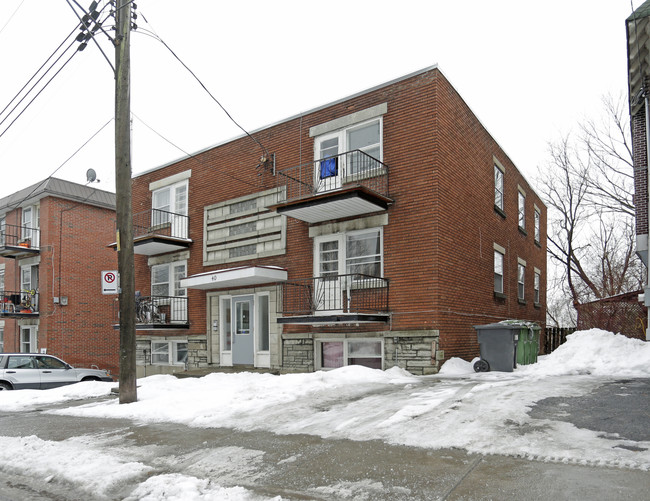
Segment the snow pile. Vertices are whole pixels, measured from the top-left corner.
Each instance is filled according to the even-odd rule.
[[[601,376],[644,377],[650,376],[650,342],[641,341],[598,329],[592,329],[584,331],[578,331],[568,336],[566,342],[546,357],[541,357],[537,364],[533,364],[529,366],[519,366],[518,370],[531,375],[542,376],[588,374]]]

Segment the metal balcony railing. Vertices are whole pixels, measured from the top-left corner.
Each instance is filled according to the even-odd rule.
[[[184,296],[136,296],[135,301],[135,308],[136,324],[146,324],[154,327],[159,326],[161,327],[166,326],[170,327],[177,326],[189,325],[188,312],[188,298]],[[116,301],[114,308],[114,317],[115,323],[119,323],[119,305]]]
[[[159,209],[151,209],[133,215],[133,229],[134,239],[149,236],[163,236],[172,238],[189,239],[189,217],[185,215],[170,212]]]
[[[38,314],[39,310],[39,293],[35,290],[11,291],[3,290],[5,291],[0,291],[0,314],[4,316]]]
[[[26,226],[13,225],[5,224],[0,231],[0,247],[22,247],[31,250],[38,250],[40,243],[40,231],[39,229]]]
[[[388,166],[375,158],[360,150],[354,150],[329,157],[305,163],[276,172],[276,180],[278,191],[278,202],[289,202],[339,189],[357,186],[362,186],[380,195],[388,197]]]
[[[285,315],[315,315],[327,313],[383,313],[388,312],[389,283],[388,279],[360,274],[348,274],[317,277],[286,282],[278,286],[280,290],[278,306],[278,313]]]

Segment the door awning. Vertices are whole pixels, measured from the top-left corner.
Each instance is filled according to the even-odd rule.
[[[222,289],[227,288],[253,286],[286,281],[288,276],[287,270],[283,268],[271,266],[245,266],[241,267],[213,271],[194,275],[182,279],[180,284],[182,288],[199,289]]]

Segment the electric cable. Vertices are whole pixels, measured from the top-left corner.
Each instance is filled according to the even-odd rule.
[[[88,139],[70,156],[58,167],[48,176],[42,181],[35,186],[34,189],[19,202],[10,207],[6,212],[10,212],[14,210],[20,206],[38,189],[47,181],[51,178],[67,163],[75,156],[91,141],[110,123],[115,119],[112,117],[102,126]]]
[[[131,115],[137,119],[141,123],[161,138],[172,146],[180,151],[184,154],[189,158],[196,160],[201,164],[205,163],[196,155],[191,154],[187,152],[183,149],[168,139],[161,134],[150,126],[134,113],[132,111]],[[256,184],[250,182],[240,178],[224,170],[222,173],[223,174],[235,180],[250,186],[257,188]]]
[[[83,19],[93,19],[90,13],[84,10],[76,0],[72,0],[84,14],[85,15],[81,17],[70,2],[71,0],[66,0],[69,5],[79,20],[80,25],[86,30],[88,34],[102,54],[115,75],[115,68],[95,37],[95,31],[100,30],[106,35],[113,44],[115,40],[103,29],[102,24],[110,17],[110,13],[102,22],[93,21],[95,25],[91,30],[91,26]],[[108,4],[107,4],[98,11],[92,11],[97,13],[97,18]]]
[[[18,6],[11,15],[7,21],[0,30],[0,35],[2,32],[11,21],[12,19],[21,7],[23,4],[25,0],[22,0]]]
[[[265,160],[269,158],[269,154],[266,148],[253,136],[236,121],[225,108],[207,88],[204,84],[198,77],[180,58],[160,37],[152,28],[151,32],[154,36],[174,57],[194,78],[204,90],[211,98],[222,110],[231,121],[251,139],[263,150]],[[144,15],[140,12],[145,22],[150,26],[152,26]]]

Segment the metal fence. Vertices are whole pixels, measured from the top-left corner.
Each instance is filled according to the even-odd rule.
[[[33,227],[5,224],[0,231],[0,247],[23,247],[27,249],[39,249],[40,241],[40,230]]]
[[[281,300],[278,304],[278,313],[285,315],[311,315],[324,312],[359,313],[376,313],[388,311],[389,284],[388,280],[383,278],[359,274],[347,274],[316,277],[306,279],[289,281],[279,286]]]
[[[388,197],[388,167],[382,162],[360,150],[354,150],[329,157],[309,162],[296,166],[278,171],[276,177],[279,196],[278,202],[289,202],[310,196],[352,186],[362,186],[379,194]]]
[[[134,238],[157,235],[166,237],[187,239],[189,234],[189,217],[185,215],[174,213],[159,209],[152,209],[146,211],[140,212],[133,215],[133,230]]]
[[[0,313],[6,316],[13,314],[33,314],[39,312],[39,293],[35,290],[11,291],[4,290],[0,292]]]

